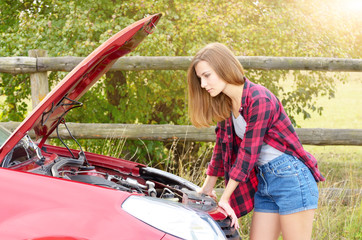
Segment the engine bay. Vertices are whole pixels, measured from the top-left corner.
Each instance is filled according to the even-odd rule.
[[[170,173],[154,168],[124,160],[91,153],[85,153],[76,139],[72,138],[79,146],[79,150],[69,149],[67,145],[62,141],[66,148],[57,147],[49,145],[39,148],[35,142],[27,135],[7,154],[1,166],[11,169],[30,172],[94,185],[143,195],[181,203],[205,211],[209,211],[217,207],[217,203],[210,197],[203,195],[197,193],[198,186],[182,178]],[[0,129],[5,135],[10,136],[11,132],[5,129]]]
[[[148,166],[125,160],[83,151],[77,140],[73,138],[79,144],[79,150],[70,149],[65,143],[65,147],[54,146],[45,144],[41,148],[26,134],[5,157],[0,167],[9,168],[14,170],[33,173],[88,184],[151,197],[182,204],[194,209],[207,212],[213,217],[224,232],[228,239],[240,239],[238,233],[234,228],[230,227],[231,221],[223,210],[218,207],[217,202],[209,196],[197,193],[198,186],[176,175],[154,168]],[[0,128],[0,133],[9,137],[11,133],[8,130]]]
[[[217,207],[217,203],[211,198],[207,196],[198,194],[196,191],[199,187],[188,181],[180,177],[164,171],[150,167],[144,167],[140,166],[136,174],[132,171],[127,171],[123,172],[119,170],[102,166],[98,166],[96,162],[92,162],[92,164],[85,164],[85,157],[83,152],[80,152],[78,158],[62,157],[58,156],[55,160],[47,164],[38,167],[29,171],[34,173],[56,177],[113,189],[130,192],[181,203],[203,211],[209,211]]]

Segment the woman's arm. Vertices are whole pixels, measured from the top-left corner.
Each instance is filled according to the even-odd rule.
[[[238,219],[234,211],[231,207],[229,203],[229,200],[231,195],[237,187],[239,184],[240,183],[232,179],[229,179],[228,183],[222,195],[218,204],[219,204],[219,206],[223,208],[231,219],[231,226],[233,226],[237,229],[239,229],[240,225],[239,227]]]
[[[231,195],[239,184],[240,183],[232,179],[230,179],[222,195],[218,204],[219,206],[225,210],[227,214],[231,219],[231,226],[234,226],[237,230],[239,227],[238,219],[234,211],[231,207],[229,203],[229,200]],[[207,176],[204,183],[199,192],[199,193],[203,193],[210,196],[211,197],[216,200],[216,195],[214,189],[214,187],[216,183],[218,177],[216,176],[211,176],[207,175]]]
[[[210,196],[211,197],[215,200],[216,200],[216,195],[214,189],[214,187],[216,183],[218,177],[217,176],[213,176],[207,175],[207,176],[204,183],[199,192],[199,193],[203,193]]]

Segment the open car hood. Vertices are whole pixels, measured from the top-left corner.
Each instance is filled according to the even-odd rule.
[[[116,34],[105,42],[95,50],[73,69],[36,107],[28,116],[16,129],[0,148],[0,159],[3,159],[8,152],[31,130],[34,130],[36,137],[39,142],[39,148],[43,145],[48,136],[54,131],[61,120],[70,109],[79,103],[77,101],[103,74],[107,72],[117,59],[132,51],[147,35],[151,33],[161,16],[161,14],[155,14],[138,21],[127,27]]]

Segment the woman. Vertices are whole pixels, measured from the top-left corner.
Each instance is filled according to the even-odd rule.
[[[218,177],[225,176],[225,189],[219,201],[219,206],[225,210],[232,220],[232,226],[239,228],[238,218],[254,209],[250,233],[251,239],[277,239],[281,232],[284,239],[310,239],[312,231],[314,213],[318,203],[318,190],[316,182],[325,180],[318,169],[315,158],[304,150],[294,129],[280,102],[269,90],[264,87],[253,83],[244,76],[244,70],[239,62],[227,47],[219,43],[212,43],[200,50],[193,59],[188,70],[189,102],[189,112],[192,124],[197,127],[208,127],[217,122],[216,133],[216,143],[214,148],[213,155],[206,172],[207,176],[200,192],[216,198],[213,190]]]

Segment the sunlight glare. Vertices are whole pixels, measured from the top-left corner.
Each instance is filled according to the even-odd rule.
[[[341,10],[346,12],[347,13],[353,13],[362,15],[362,0],[349,0],[345,1],[341,1]]]

